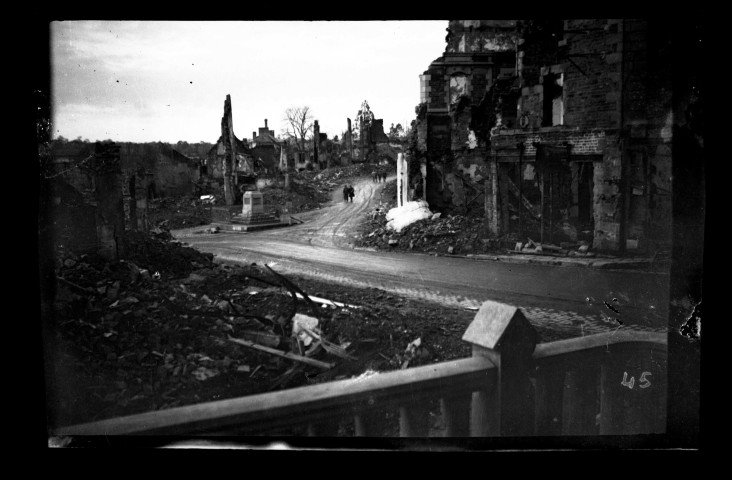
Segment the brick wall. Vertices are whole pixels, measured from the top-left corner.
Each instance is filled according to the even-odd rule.
[[[515,49],[516,35],[516,21],[510,20],[451,20],[448,25],[449,33],[447,39],[446,52],[481,52],[490,51],[497,52]]]
[[[620,120],[620,78],[621,68],[619,48],[620,34],[609,28],[605,31],[605,26],[615,25],[610,20],[567,20],[566,25],[568,30],[590,29],[585,33],[567,33],[565,37],[567,44],[567,53],[574,64],[565,65],[564,93],[565,97],[565,125],[583,128],[617,128]]]
[[[444,69],[440,68],[441,69],[432,69],[429,71],[430,77],[428,84],[429,88],[428,99],[428,108],[432,109],[435,108],[447,108],[447,79],[444,72]]]
[[[515,155],[516,144],[522,142],[525,147],[524,154],[527,159],[533,158],[536,154],[535,142],[551,145],[562,145],[565,141],[572,145],[571,153],[575,155],[598,155],[603,154],[608,138],[605,130],[593,130],[585,131],[577,129],[570,129],[559,127],[548,127],[540,131],[504,130],[496,133],[491,140],[493,150],[499,157],[507,151],[509,155]]]
[[[616,135],[607,139],[602,162],[595,162],[594,167],[594,175],[593,179],[594,185],[593,199],[594,203],[594,218],[595,228],[593,244],[593,248],[604,250],[617,250],[620,245],[620,226],[623,216],[620,183],[622,170],[621,166],[620,151]]]

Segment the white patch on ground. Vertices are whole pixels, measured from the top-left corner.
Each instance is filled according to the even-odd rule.
[[[387,228],[400,232],[404,227],[423,219],[430,218],[434,214],[429,210],[427,202],[420,200],[405,203],[402,207],[393,208],[386,213]]]

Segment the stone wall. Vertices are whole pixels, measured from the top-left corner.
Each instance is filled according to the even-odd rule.
[[[567,34],[566,43],[567,54],[572,61],[565,65],[565,124],[582,128],[600,128],[605,129],[618,128],[620,120],[620,94],[621,56],[619,44],[621,40],[616,20],[566,20],[567,30],[580,30],[585,29],[585,33],[577,34]]]

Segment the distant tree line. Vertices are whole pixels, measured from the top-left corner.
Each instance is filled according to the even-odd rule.
[[[115,142],[118,143],[131,143],[141,145],[150,145],[165,144],[182,154],[191,158],[205,158],[214,144],[209,142],[200,141],[196,143],[191,143],[181,140],[176,143],[162,142]],[[52,141],[52,143],[61,144],[75,143],[90,144],[96,143],[80,136],[73,140],[66,139],[65,137],[59,136]],[[116,143],[110,139],[100,140],[100,143]]]

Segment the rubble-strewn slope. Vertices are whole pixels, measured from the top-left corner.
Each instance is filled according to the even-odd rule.
[[[375,288],[363,290],[293,277],[287,279],[308,295],[345,303],[343,307],[314,302],[315,308],[302,300],[294,301],[288,286],[263,265],[236,267],[214,263],[210,256],[170,240],[166,231],[155,235],[132,235],[127,259],[109,263],[98,257],[59,250],[57,265],[58,289],[54,305],[54,351],[50,353],[51,381],[48,387],[51,425],[64,425],[225,398],[229,398],[358,375],[367,370],[382,371],[470,356],[470,349],[460,338],[475,312],[440,307],[400,298]],[[327,340],[357,358],[353,361],[320,349],[311,353],[291,338],[292,319],[295,312],[319,319],[318,330]],[[326,371],[233,343],[228,337],[240,338],[335,365]],[[419,338],[421,346],[407,354],[407,345]]]

